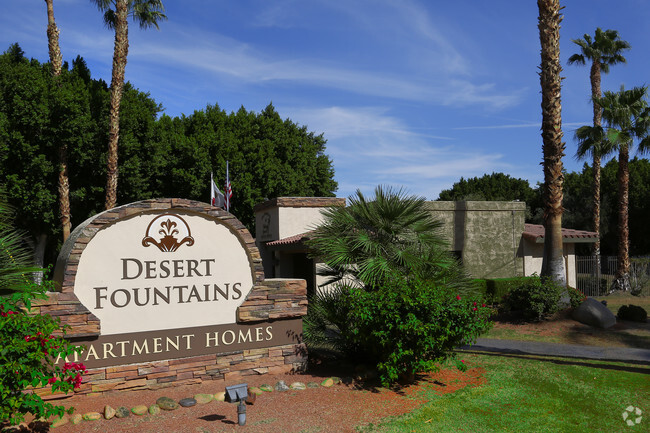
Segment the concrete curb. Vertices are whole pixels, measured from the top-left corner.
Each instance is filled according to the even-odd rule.
[[[650,365],[650,350],[646,349],[588,346],[552,343],[525,341],[490,339],[478,338],[476,344],[463,346],[457,350],[464,351],[493,352],[526,355],[551,356],[631,363]]]

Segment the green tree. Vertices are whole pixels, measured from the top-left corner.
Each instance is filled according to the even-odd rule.
[[[592,226],[594,231],[599,235],[593,246],[593,253],[597,264],[597,269],[600,269],[600,230],[601,158],[610,153],[613,149],[604,146],[606,142],[602,135],[602,109],[594,100],[601,97],[601,72],[608,73],[610,66],[619,63],[625,63],[626,59],[621,53],[625,50],[631,49],[629,43],[620,39],[617,31],[597,28],[593,40],[590,35],[585,34],[582,39],[571,40],[580,47],[580,53],[574,54],[567,60],[569,64],[576,64],[585,65],[587,61],[591,61],[590,77],[593,111],[593,127],[585,126],[578,129],[576,135],[579,145],[576,156],[581,159],[591,155],[593,172],[593,211]]]
[[[165,19],[164,8],[161,0],[92,0],[104,14],[104,20],[106,25],[115,32],[115,39],[112,72],[108,153],[107,160],[107,175],[105,208],[110,209],[116,206],[117,200],[118,166],[118,146],[120,127],[120,103],[122,98],[125,79],[125,70],[129,48],[128,37],[128,20],[129,14],[138,22],[141,28],[158,27],[158,22]]]
[[[603,117],[607,126],[606,138],[618,151],[618,257],[616,276],[612,286],[612,290],[630,291],[629,274],[630,270],[629,247],[629,226],[628,221],[629,199],[629,151],[635,139],[639,140],[638,146],[639,152],[650,150],[650,109],[646,100],[647,87],[637,87],[626,91],[622,86],[619,92],[606,91],[602,97],[595,100],[603,110]]]
[[[538,24],[541,47],[541,55],[540,78],[542,98],[542,126],[544,183],[543,190],[545,239],[541,276],[550,278],[562,285],[566,285],[566,278],[563,255],[562,232],[563,165],[562,160],[564,152],[563,134],[561,124],[561,67],[559,59],[560,23],[562,19],[559,0],[538,0],[539,17]]]
[[[468,201],[473,200],[480,201],[484,200],[489,201],[522,201],[526,203],[526,221],[532,221],[533,216],[541,205],[540,191],[531,187],[528,181],[524,179],[514,178],[507,174],[494,172],[491,174],[485,174],[481,177],[475,177],[466,179],[462,178],[449,189],[441,191],[437,200],[442,201]]]

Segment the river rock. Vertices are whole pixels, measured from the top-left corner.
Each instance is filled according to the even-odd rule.
[[[131,412],[135,414],[136,415],[143,415],[148,412],[148,407],[145,405],[138,405],[132,408],[131,407]]]
[[[223,392],[219,392],[214,394],[214,399],[217,401],[221,401],[221,402],[225,401],[225,391]]]
[[[101,419],[102,415],[98,412],[88,412],[83,415],[83,419],[87,421],[92,421]]]
[[[306,388],[318,388],[320,385],[316,382],[308,382],[306,386],[308,387]]]
[[[248,390],[249,394],[253,394],[260,395],[265,391],[263,391],[258,387],[250,387]]]
[[[69,421],[68,417],[64,415],[63,417],[57,418],[52,422],[51,427],[52,428],[56,428],[64,425],[68,423]]]
[[[130,412],[129,409],[123,406],[121,406],[116,409],[115,417],[118,418],[125,418],[130,416]]]
[[[152,404],[148,409],[149,414],[152,415],[159,415],[161,412],[161,407],[156,404]]]
[[[275,384],[274,389],[277,391],[282,392],[286,391],[290,389],[286,384],[285,381],[281,380],[282,381],[279,381]]]
[[[272,386],[267,384],[264,384],[259,387],[262,391],[269,392],[273,392],[273,390],[274,390]]]
[[[304,383],[300,382],[293,382],[290,386],[291,389],[296,390],[304,390],[306,389],[306,385]]]
[[[206,404],[210,402],[215,398],[212,394],[198,394],[194,395],[194,397],[195,401],[196,399],[197,404]]]
[[[70,423],[74,425],[77,425],[81,423],[83,419],[81,414],[73,414],[70,418]]]
[[[180,406],[185,407],[191,407],[196,405],[198,401],[193,398],[183,398],[178,402]]]
[[[168,397],[161,397],[157,399],[156,404],[163,410],[169,411],[173,410],[178,409],[179,405],[176,401]]]
[[[616,324],[616,316],[605,306],[594,298],[588,298],[578,306],[572,313],[572,318],[577,321],[588,325],[603,328],[608,328]]]
[[[111,419],[115,416],[116,412],[116,410],[109,405],[106,405],[104,408],[104,417],[106,420],[110,420]]]
[[[121,406],[116,409],[115,410],[115,418],[126,418],[130,416],[131,416],[131,412],[126,408],[123,406]]]
[[[334,381],[332,378],[328,378],[321,382],[321,386],[326,387],[328,388],[333,386],[334,385]]]

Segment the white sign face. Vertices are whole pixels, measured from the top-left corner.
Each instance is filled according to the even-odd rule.
[[[236,323],[236,308],[242,304],[253,286],[251,267],[246,251],[237,236],[221,223],[196,214],[166,211],[167,212],[140,214],[105,227],[92,238],[81,255],[75,280],[74,293],[85,307],[101,320],[101,335],[105,335]]]

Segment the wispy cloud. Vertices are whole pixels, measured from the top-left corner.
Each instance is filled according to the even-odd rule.
[[[450,137],[418,133],[400,119],[392,116],[386,107],[340,107],[336,106],[304,109],[283,109],[291,118],[317,132],[322,132],[328,141],[327,152],[333,159],[337,178],[346,180],[339,185],[339,195],[346,196],[351,194],[358,188],[369,194],[377,183],[405,187],[413,193],[435,199],[440,190],[449,187],[461,177],[479,176],[488,171],[498,171],[511,168],[501,153],[488,153],[451,144],[456,140]]]
[[[501,129],[507,129],[530,128],[541,128],[541,120],[537,122],[532,122],[516,124],[494,125],[472,126],[462,127],[458,127],[452,129],[454,130],[478,130]],[[567,123],[563,123],[563,127],[571,128],[575,127],[577,128],[584,125],[589,124],[589,122],[569,122]]]

